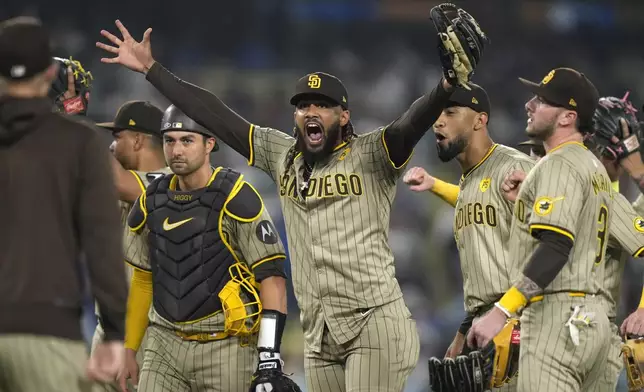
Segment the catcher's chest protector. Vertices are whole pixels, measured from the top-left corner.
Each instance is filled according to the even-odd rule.
[[[236,261],[226,245],[227,238],[222,238],[221,225],[225,204],[240,175],[229,169],[223,168],[217,172],[213,181],[205,188],[190,192],[174,191],[171,183],[172,175],[165,176],[151,184],[146,191],[147,225],[149,232],[149,250],[153,276],[154,308],[159,315],[171,322],[185,322],[203,318],[223,309],[218,294],[230,279],[229,268]]]

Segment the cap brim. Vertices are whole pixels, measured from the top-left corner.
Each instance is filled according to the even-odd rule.
[[[529,90],[536,95],[541,95],[541,88],[540,84],[533,82],[523,78],[519,77],[518,79],[524,86],[528,87]]]
[[[543,146],[543,143],[535,140],[528,140],[526,141],[524,141],[517,144],[520,146]]]
[[[124,129],[116,126],[114,122],[105,122],[103,123],[96,123],[95,125],[101,128],[104,128],[112,131]]]
[[[293,105],[297,105],[298,102],[304,97],[311,96],[315,96],[322,97],[335,103],[340,106],[345,106],[339,102],[331,97],[327,95],[322,93],[309,92],[305,92],[303,93],[299,93],[294,95],[290,100],[290,104]]]

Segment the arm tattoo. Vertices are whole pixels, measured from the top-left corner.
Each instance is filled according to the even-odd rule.
[[[544,290],[538,286],[539,285],[529,278],[524,276],[520,281],[515,284],[515,286],[524,296],[528,301],[535,296],[540,295]]]

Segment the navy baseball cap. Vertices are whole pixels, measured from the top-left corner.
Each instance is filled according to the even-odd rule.
[[[28,79],[45,70],[52,64],[53,60],[49,34],[37,18],[23,16],[6,20],[0,23],[0,75],[7,79],[16,81]]]
[[[307,97],[314,96],[320,96],[338,104],[346,110],[349,108],[349,100],[347,91],[341,80],[332,75],[321,72],[315,72],[306,75],[298,80],[296,84],[295,93],[290,100],[291,105],[297,105],[299,101]]]
[[[570,68],[557,68],[552,70],[544,77],[540,83],[536,83],[522,78],[518,79],[533,92],[532,93],[542,98],[547,102],[553,105],[577,112],[581,126],[587,127],[592,126],[592,119],[595,111],[598,105],[599,95],[598,91],[591,81],[582,73]]]
[[[454,106],[467,107],[479,113],[486,113],[490,117],[491,106],[487,92],[479,85],[472,83],[467,83],[471,90],[469,90],[459,87],[456,88],[452,94],[446,106],[449,107]]]

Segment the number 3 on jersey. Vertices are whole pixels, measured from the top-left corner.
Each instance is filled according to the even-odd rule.
[[[598,221],[598,230],[597,235],[598,245],[597,256],[596,254],[595,264],[601,263],[603,254],[604,248],[606,244],[606,239],[608,220],[608,209],[605,205],[601,205],[599,210]]]

